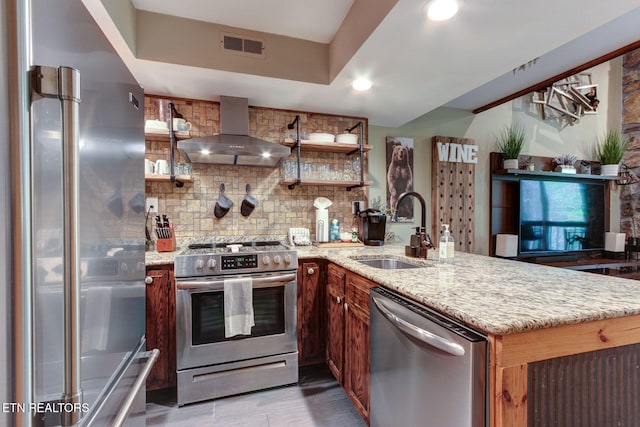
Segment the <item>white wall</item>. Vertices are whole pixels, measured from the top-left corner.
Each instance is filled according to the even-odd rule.
[[[528,140],[521,154],[552,157],[565,153],[574,154],[581,159],[592,159],[592,149],[599,135],[603,134],[608,127],[620,125],[622,114],[621,58],[591,68],[593,83],[598,83],[598,97],[601,101],[596,115],[586,115],[577,123],[571,126],[566,121],[549,118],[542,120],[538,107],[530,102],[530,96],[525,96],[476,115],[466,111],[441,107],[398,128],[369,126],[369,142],[374,148],[369,154],[369,171],[373,184],[369,191],[370,199],[379,196],[384,200],[386,196],[386,171],[385,140],[387,136],[409,137],[414,139],[414,190],[424,195],[426,200],[430,201],[431,181],[431,138],[436,135],[474,139],[479,148],[475,179],[475,253],[488,255],[490,230],[489,225],[489,186],[490,182],[489,153],[495,151],[495,137],[505,125],[518,122],[524,125]],[[419,204],[415,203],[415,224],[388,224],[387,231],[395,232],[397,241],[407,243],[413,227],[419,224]],[[611,194],[611,212],[610,231],[619,231],[620,215],[619,191],[616,187]],[[430,209],[428,205],[427,210],[427,231],[431,226]]]

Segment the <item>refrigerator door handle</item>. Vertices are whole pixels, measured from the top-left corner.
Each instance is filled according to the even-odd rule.
[[[126,397],[111,427],[121,427],[126,420],[133,404],[142,387],[146,384],[146,380],[151,370],[156,362],[160,352],[157,348],[144,353],[140,356],[148,358],[142,370],[136,379],[136,380]]]
[[[32,71],[32,91],[44,98],[55,98],[60,100],[62,124],[61,132],[62,144],[63,208],[63,259],[64,271],[63,275],[64,339],[64,366],[62,403],[81,404],[82,400],[80,369],[81,354],[80,339],[80,279],[79,232],[79,116],[80,90],[80,74],[78,70],[70,67],[53,67],[35,66]],[[81,411],[72,411],[63,413],[62,426],[70,426],[76,424],[81,416]]]
[[[382,315],[401,331],[406,334],[428,345],[436,348],[454,356],[464,356],[465,352],[464,348],[460,345],[416,326],[403,319],[394,313],[385,305],[383,301],[373,296],[372,300],[376,308],[380,311]]]

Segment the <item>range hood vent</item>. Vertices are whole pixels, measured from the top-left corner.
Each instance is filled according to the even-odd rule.
[[[220,103],[220,134],[211,136],[178,141],[178,149],[188,162],[195,163],[253,166],[276,167],[291,154],[291,149],[283,145],[248,136],[249,126],[248,99],[242,98],[221,96]]]

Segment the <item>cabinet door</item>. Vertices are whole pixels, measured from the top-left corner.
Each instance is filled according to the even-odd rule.
[[[306,365],[324,362],[324,329],[323,325],[324,315],[324,289],[320,265],[315,262],[305,262],[299,267],[298,276],[298,351],[299,365]]]
[[[342,385],[343,382],[344,332],[345,323],[344,303],[345,271],[333,265],[329,265],[327,272],[326,311],[327,315],[326,322],[326,362],[334,376]]]
[[[366,422],[369,418],[369,384],[370,380],[369,325],[369,314],[360,309],[356,306],[347,304],[346,309],[346,328],[345,339],[347,344],[345,347],[344,388],[360,414]]]
[[[369,350],[370,340],[370,332],[369,328],[370,322],[369,292],[376,284],[363,277],[349,272],[346,279],[345,350],[344,379],[344,387],[348,395],[363,418],[368,421],[369,415],[370,354]]]
[[[158,359],[150,373],[147,379],[147,391],[175,386],[176,381],[175,344],[175,301],[173,285],[173,271],[169,269],[147,270],[147,277],[151,279],[146,288],[146,330],[147,350],[156,348],[161,351]]]

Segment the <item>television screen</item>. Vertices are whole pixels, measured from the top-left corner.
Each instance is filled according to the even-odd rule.
[[[519,224],[520,254],[534,254],[548,252],[566,252],[590,250],[604,250],[605,220],[605,182],[580,182],[521,179],[520,184],[520,219]]]

